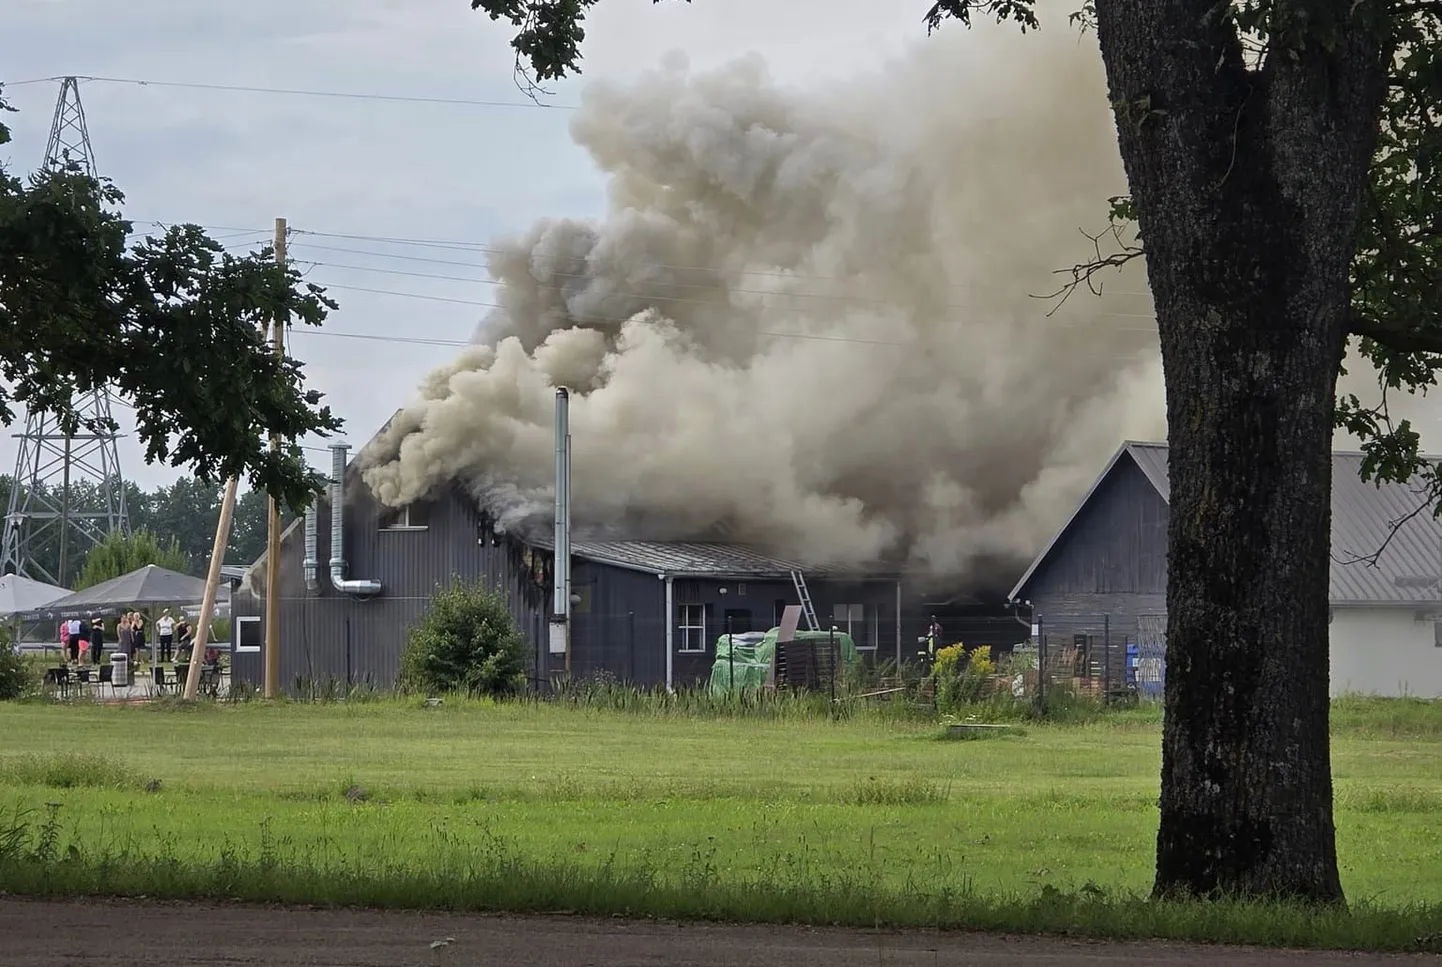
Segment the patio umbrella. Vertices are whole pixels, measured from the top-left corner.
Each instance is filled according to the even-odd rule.
[[[36,610],[73,593],[68,589],[48,584],[16,574],[7,574],[0,577],[0,616],[7,617]]]
[[[21,643],[21,615],[71,594],[68,589],[38,581],[16,574],[0,575],[0,617],[14,619],[16,647]]]
[[[186,607],[203,601],[205,589],[205,580],[150,564],[129,573],[52,601],[38,610],[41,616],[57,619],[119,612],[133,606],[153,609],[162,606]],[[155,656],[156,641],[152,630],[149,639],[152,662]],[[222,586],[220,594],[228,596],[228,588]],[[201,616],[202,621],[214,616]]]

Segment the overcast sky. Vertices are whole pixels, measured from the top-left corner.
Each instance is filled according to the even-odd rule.
[[[126,191],[126,214],[135,221],[197,222],[237,250],[264,243],[278,215],[299,232],[482,244],[544,216],[598,216],[604,209],[604,183],[567,134],[569,110],[587,79],[627,77],[658,64],[669,51],[683,50],[698,69],[758,51],[783,82],[814,83],[873,67],[925,38],[922,0],[699,0],[694,3],[605,0],[589,21],[583,78],[553,85],[552,110],[529,106],[513,83],[509,30],[470,10],[468,0],[256,0],[244,5],[151,0],[9,0],[0,41],[0,77],[18,114],[6,116],[15,136],[3,157],[13,172],[28,171],[41,162],[59,83],[14,83],[65,74],[126,79],[509,102],[523,106],[471,106],[220,91],[85,80],[81,93],[99,171]],[[290,254],[342,304],[322,333],[300,333],[292,345],[312,380],[347,423],[346,438],[358,446],[408,397],[420,378],[454,350],[340,335],[466,340],[493,295],[480,254],[419,244],[297,235]],[[120,453],[124,474],[148,488],[175,478],[177,470],[144,464],[139,448],[126,439]],[[14,469],[16,424],[0,443],[0,473]],[[411,296],[355,291],[341,286],[388,290]],[[414,273],[460,277],[474,281],[427,279]],[[311,462],[324,467],[325,452],[310,450]]]

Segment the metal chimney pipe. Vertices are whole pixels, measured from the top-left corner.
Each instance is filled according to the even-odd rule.
[[[551,654],[568,654],[571,580],[570,575],[571,556],[570,552],[569,407],[569,392],[564,386],[556,389],[555,432],[556,462],[553,574],[553,611],[550,628],[549,650]]]
[[[345,477],[349,445],[345,443],[330,444],[332,455],[332,469],[330,485],[331,497],[331,555],[329,564],[331,581],[337,591],[362,596],[372,596],[380,593],[382,586],[378,581],[360,579],[352,580],[346,578],[346,563],[344,553],[344,537]]]

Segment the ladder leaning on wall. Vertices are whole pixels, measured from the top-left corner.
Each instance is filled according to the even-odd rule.
[[[809,630],[814,631],[820,631],[819,623],[802,571],[794,570],[791,575]]]

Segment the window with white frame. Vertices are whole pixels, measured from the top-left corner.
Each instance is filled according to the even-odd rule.
[[[838,604],[833,606],[832,623],[837,629],[850,635],[857,650],[875,650],[877,643],[876,623],[880,614],[874,609],[869,622],[864,604]]]
[[[423,502],[417,502],[390,512],[381,518],[381,528],[387,530],[420,530],[428,527],[428,507]]]
[[[687,653],[704,653],[706,649],[706,623],[705,606],[701,604],[680,604],[678,608],[677,634],[676,639],[678,652]]]

